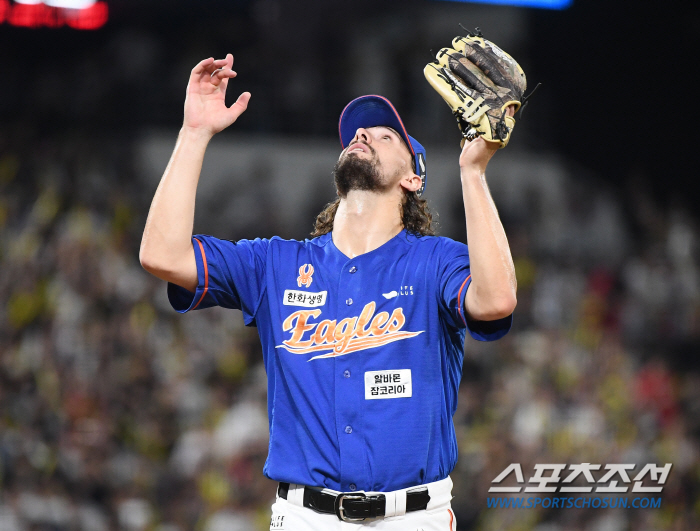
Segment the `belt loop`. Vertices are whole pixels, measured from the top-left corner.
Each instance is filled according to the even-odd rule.
[[[287,501],[295,505],[300,507],[304,507],[304,491],[305,487],[302,485],[294,484],[290,484]]]
[[[401,516],[406,514],[406,496],[407,492],[404,488],[403,490],[382,493],[385,498],[385,517]]]
[[[391,517],[396,515],[396,498],[397,492],[384,492],[385,502],[385,510],[384,517]]]
[[[404,489],[399,491],[395,491],[395,516],[402,516],[406,514],[407,495],[407,491]]]
[[[449,475],[445,479],[432,483],[428,484],[428,492],[430,496],[430,500],[425,510],[431,510],[436,508],[443,504],[451,501],[452,497],[452,493],[453,483]]]

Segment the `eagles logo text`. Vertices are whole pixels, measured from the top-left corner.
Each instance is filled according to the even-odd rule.
[[[293,354],[305,354],[314,352],[331,351],[324,354],[312,357],[309,361],[316,359],[333,357],[380,346],[419,335],[424,331],[417,332],[401,331],[406,320],[401,307],[395,308],[391,314],[384,311],[375,314],[377,304],[373,301],[365,305],[359,317],[345,318],[339,321],[326,319],[319,322],[310,321],[321,317],[322,309],[296,311],[287,317],[283,323],[283,330],[291,332],[291,337],[275,348],[284,348]]]

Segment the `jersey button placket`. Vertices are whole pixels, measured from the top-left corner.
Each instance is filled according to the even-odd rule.
[[[336,379],[335,393],[336,399],[336,421],[340,458],[340,490],[355,490],[360,479],[366,477],[364,440],[361,427],[361,418],[364,396],[364,383],[361,377],[355,378],[351,377],[356,370],[357,353],[342,353],[337,351],[334,359]],[[359,268],[355,265],[346,263],[340,276],[336,302],[336,319],[338,324],[344,319],[357,321],[362,309],[358,305],[361,301],[361,275],[357,275]]]

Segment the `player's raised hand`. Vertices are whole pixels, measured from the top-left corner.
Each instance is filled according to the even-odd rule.
[[[493,142],[486,142],[482,137],[478,137],[471,141],[465,141],[459,160],[461,169],[466,170],[471,169],[476,170],[480,173],[484,172],[488,163],[499,148],[499,145]],[[515,106],[510,106],[507,110],[507,115],[512,117],[515,112]]]
[[[210,58],[203,60],[193,68],[188,84],[184,110],[184,127],[213,135],[231,125],[246,110],[251,94],[247,92],[242,93],[234,104],[229,107],[226,106],[225,97],[228,81],[238,75],[232,70],[233,58],[232,54],[227,54],[226,58],[217,60]]]
[[[487,142],[479,137],[471,141],[466,141],[462,149],[459,160],[460,168],[464,171],[474,170],[481,174],[485,171],[488,163],[498,149],[498,145]]]

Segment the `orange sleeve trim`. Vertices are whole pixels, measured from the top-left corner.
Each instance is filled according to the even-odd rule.
[[[469,280],[471,276],[469,274],[461,286],[459,290],[458,297],[458,312],[464,323],[466,327],[467,325],[466,320],[464,315],[463,312],[462,291],[467,283],[468,279]]]
[[[194,238],[197,242],[199,246],[202,258],[204,270],[204,278],[205,276],[204,285],[204,290],[201,296],[197,302],[192,308],[192,310],[197,308],[204,298],[208,290],[208,268],[206,256],[203,246],[200,240],[196,238]]]
[[[449,531],[452,531],[453,527],[454,516],[451,510],[449,508],[448,511],[450,515]]]

